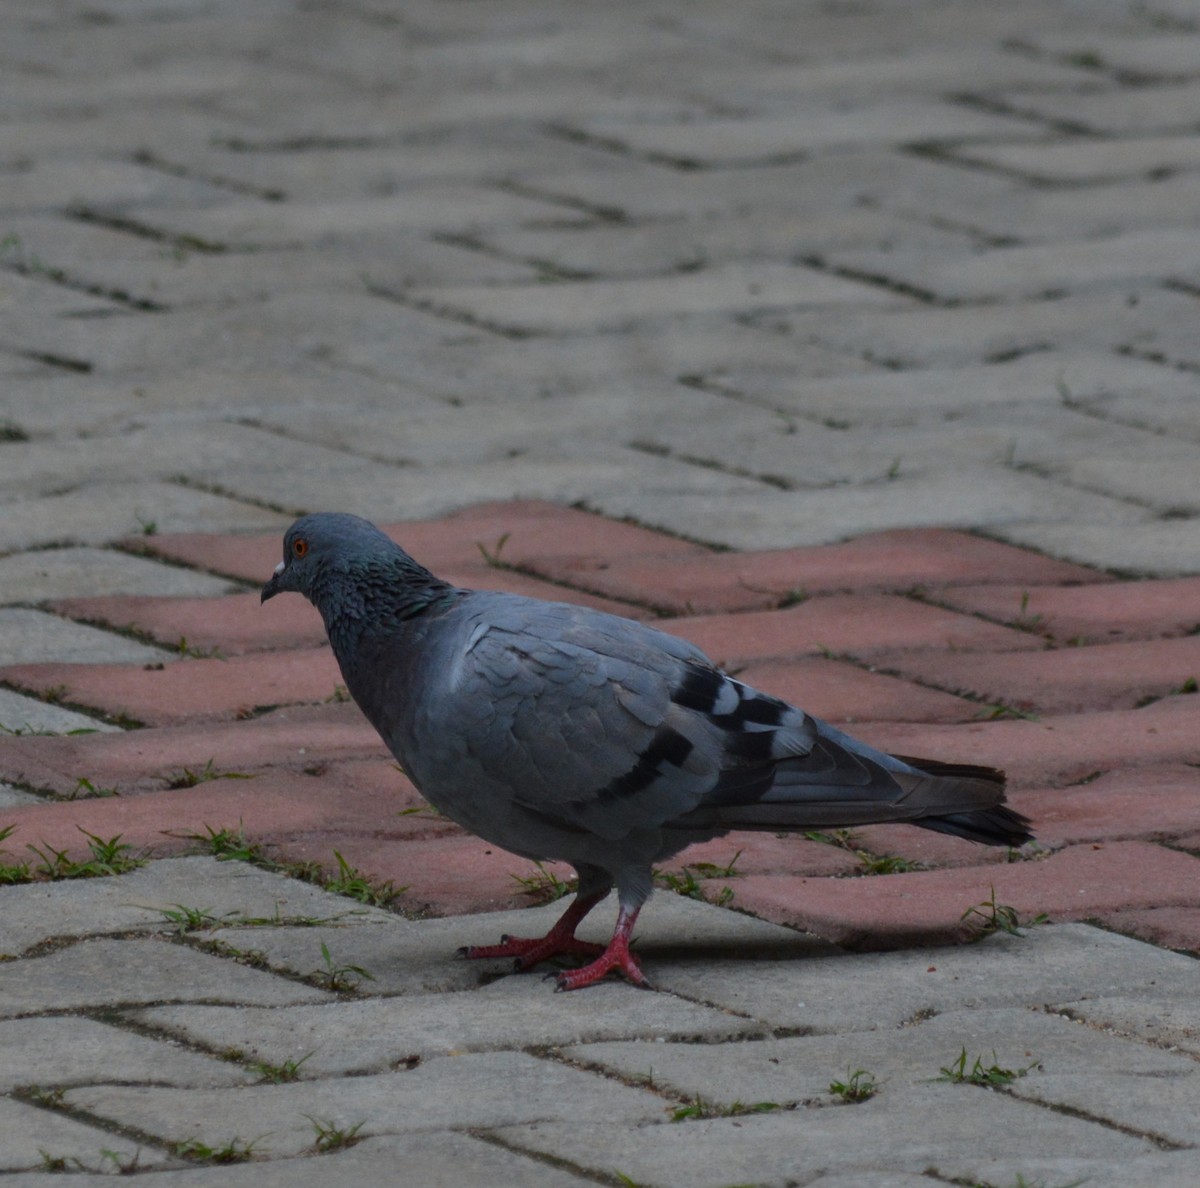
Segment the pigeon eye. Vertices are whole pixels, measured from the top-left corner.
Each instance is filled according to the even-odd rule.
[[[302,558],[307,554],[309,546],[307,541],[301,537],[293,541],[292,548],[293,555],[297,558]]]

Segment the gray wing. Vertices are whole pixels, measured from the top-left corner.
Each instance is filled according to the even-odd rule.
[[[1029,837],[1024,820],[1004,807],[1004,775],[992,769],[889,756],[718,670],[696,647],[645,625],[583,608],[492,593],[473,593],[459,604],[430,661],[439,673],[422,698],[420,739],[412,754],[424,791],[472,829],[519,849],[514,809],[558,827],[618,840],[637,830],[811,829],[905,820],[991,844],[1020,844]]]
[[[560,824],[615,838],[637,828],[654,828],[686,815],[706,803],[742,803],[768,794],[780,760],[811,755],[818,740],[818,724],[800,710],[750,688],[722,673],[694,646],[639,623],[564,604],[541,604],[494,595],[472,599],[457,656],[445,672],[450,694],[438,703],[450,717],[439,726],[465,749],[464,762],[523,808]],[[835,767],[821,758],[816,767],[829,776]]]

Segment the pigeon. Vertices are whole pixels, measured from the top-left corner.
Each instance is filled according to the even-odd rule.
[[[562,860],[579,875],[575,899],[546,935],[467,948],[463,957],[514,958],[518,970],[564,955],[582,955],[587,963],[556,975],[559,990],[590,986],[614,971],[640,987],[649,985],[629,946],[638,913],[652,892],[654,866],[688,846],[736,830],[799,832],[899,821],[991,845],[1017,847],[1032,839],[1027,820],[1005,805],[1004,773],[992,768],[889,755],[720,670],[698,647],[649,625],[586,607],[494,591],[459,588],[433,575],[374,525],[356,516],[321,512],[299,518],[284,534],[283,558],[261,591],[263,603],[283,591],[300,592],[319,610],[348,691],[421,794],[441,813],[490,843],[532,860]],[[615,887],[619,906],[615,929],[606,947],[576,938],[576,927]]]

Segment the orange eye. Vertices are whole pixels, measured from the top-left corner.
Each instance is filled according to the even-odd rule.
[[[308,544],[306,540],[302,538],[298,538],[293,541],[292,548],[293,555],[298,558],[302,558],[308,553]]]

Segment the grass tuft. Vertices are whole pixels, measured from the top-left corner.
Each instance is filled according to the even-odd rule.
[[[211,781],[221,779],[251,779],[255,778],[252,773],[232,772],[222,772],[215,768],[213,759],[210,758],[202,769],[195,771],[185,767],[180,771],[168,777],[166,787],[171,790],[189,788]]]
[[[576,891],[578,886],[578,878],[565,880],[561,879],[541,862],[537,860],[534,864],[537,873],[528,875],[513,874],[509,876],[519,885],[522,894],[529,896],[536,904],[540,905],[554,902]]]
[[[331,1121],[309,1115],[305,1115],[314,1128],[315,1136],[314,1147],[317,1152],[323,1154],[347,1148],[361,1140],[360,1132],[366,1123],[365,1119],[347,1127],[339,1126]]]
[[[1014,1069],[1005,1068],[996,1063],[996,1052],[992,1052],[993,1064],[984,1065],[982,1055],[976,1057],[969,1066],[967,1049],[963,1046],[957,1058],[951,1064],[940,1069],[941,1075],[934,1080],[956,1084],[965,1083],[991,1088],[1005,1087],[1022,1077],[1026,1076],[1030,1070],[1041,1067],[1037,1060],[1022,1068]]]
[[[849,1104],[856,1104],[868,1100],[878,1092],[878,1084],[872,1073],[861,1069],[848,1070],[845,1081],[835,1079],[831,1081],[828,1090],[830,1094]]]
[[[306,977],[313,984],[334,993],[352,993],[356,991],[360,980],[375,980],[373,975],[361,966],[346,964],[335,965],[328,945],[323,941],[320,947],[325,968],[313,971]]]
[[[779,1103],[764,1101],[747,1104],[737,1100],[728,1105],[718,1105],[697,1094],[691,1102],[674,1109],[670,1121],[679,1122],[691,1119],[699,1119],[725,1117],[734,1117],[779,1111],[783,1108]]]
[[[994,885],[990,890],[989,899],[967,908],[961,915],[960,920],[969,920],[977,926],[977,939],[1001,931],[1014,936],[1023,936],[1022,927],[1033,927],[1048,921],[1047,913],[1039,913],[1030,920],[1022,922],[1017,910],[1009,905],[997,903]]]

